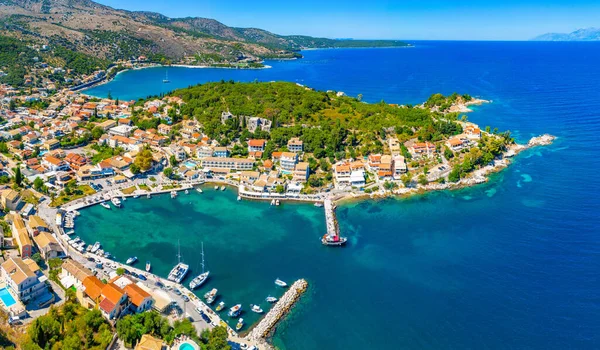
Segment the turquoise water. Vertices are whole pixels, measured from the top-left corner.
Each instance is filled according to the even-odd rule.
[[[198,270],[200,242],[204,240],[208,267],[214,276],[201,292],[218,287],[228,305],[239,302],[248,310],[250,303],[263,302],[266,295],[278,292],[272,281],[278,276],[288,282],[303,276],[311,284],[307,295],[276,332],[274,342],[285,349],[600,349],[600,237],[600,176],[600,68],[600,43],[474,42],[422,42],[409,49],[321,50],[304,52],[306,59],[290,62],[274,62],[271,69],[256,71],[220,70],[169,70],[172,88],[212,80],[284,80],[298,82],[319,89],[336,89],[352,95],[363,94],[365,100],[416,104],[435,92],[450,93],[456,91],[493,100],[492,104],[476,107],[469,120],[512,132],[522,142],[535,135],[547,132],[559,136],[553,146],[533,149],[520,155],[510,168],[494,176],[488,184],[464,190],[434,193],[409,199],[372,201],[341,205],[338,211],[342,232],[350,237],[350,244],[342,249],[328,249],[317,242],[324,229],[322,210],[309,206],[285,204],[277,209],[261,203],[235,202],[235,194],[217,192],[185,196],[129,200],[122,211],[93,208],[83,211],[77,230],[88,243],[99,237],[122,260],[131,255],[154,261],[163,276],[175,262],[176,239],[185,241],[184,258]],[[123,73],[116,81],[90,91],[102,96],[111,90],[113,96],[133,98],[162,92],[163,69]],[[252,323],[256,318],[248,313],[242,316]]]
[[[0,288],[0,299],[6,307],[10,307],[17,303],[16,302],[16,301],[6,288],[2,288],[1,290]]]
[[[188,343],[182,343],[179,347],[178,349],[181,350],[194,350],[195,348],[194,346]]]

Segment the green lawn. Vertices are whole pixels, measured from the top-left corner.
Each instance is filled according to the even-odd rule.
[[[60,196],[54,199],[50,204],[50,206],[54,207],[58,206],[63,205],[71,201],[96,193],[96,191],[92,189],[89,185],[85,184],[84,185],[80,185],[76,187],[75,193],[71,195],[66,195]]]
[[[121,190],[122,193],[126,195],[127,195],[131,194],[137,190],[137,188],[134,184],[134,186],[132,186],[128,188]]]
[[[149,186],[148,188],[148,186],[144,184],[141,184],[137,186],[142,190],[143,190],[150,192],[151,190]]]

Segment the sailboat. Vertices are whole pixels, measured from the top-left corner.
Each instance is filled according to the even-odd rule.
[[[168,71],[166,71],[165,75],[165,79],[163,79],[163,83],[170,83],[170,80],[168,78]]]
[[[194,290],[200,286],[205,282],[209,275],[210,271],[205,271],[204,254],[203,245],[203,241],[202,243],[202,249],[201,253],[202,257],[202,273],[194,278],[190,283],[189,285],[190,289]]]
[[[178,240],[178,263],[171,271],[168,276],[168,280],[178,283],[182,283],[181,282],[187,274],[189,270],[189,265],[185,264],[182,261],[181,263],[180,245]]]

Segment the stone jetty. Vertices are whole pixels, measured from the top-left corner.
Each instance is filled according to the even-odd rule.
[[[328,197],[324,202],[325,213],[327,232],[328,235],[339,236],[339,227],[335,215],[335,209],[333,203]]]
[[[269,335],[274,329],[276,325],[291,309],[294,304],[305,291],[308,287],[308,281],[301,279],[293,283],[275,305],[265,316],[250,332],[245,338],[246,340],[263,343]]]

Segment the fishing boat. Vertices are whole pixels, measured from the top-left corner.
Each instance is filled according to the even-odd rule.
[[[236,331],[238,331],[244,326],[244,322],[243,318],[240,318],[237,323],[236,326]]]
[[[224,309],[225,305],[225,304],[222,300],[217,306],[215,310],[218,312],[222,311]]]
[[[287,283],[277,278],[274,283],[278,286],[283,287],[283,288],[287,287]]]
[[[327,234],[323,236],[321,240],[323,245],[332,246],[340,246],[344,245],[347,241],[347,237],[340,237],[339,235],[335,234]]]
[[[256,313],[261,314],[263,313],[262,307],[261,309],[259,305],[252,305],[251,303],[251,310]]]
[[[200,188],[195,189],[198,191],[196,192],[203,193],[203,190]]]
[[[111,208],[109,204],[105,202],[100,203],[101,206],[105,208],[110,210]]]
[[[217,186],[214,187],[215,190],[218,190],[219,188],[218,184]]]
[[[175,198],[177,196],[177,192],[173,190],[170,194],[171,198]]]
[[[131,265],[137,261],[137,257],[136,256],[132,256],[134,257],[131,257],[126,260],[126,264]]]
[[[226,188],[223,184],[220,189],[222,191],[224,191]]]
[[[120,208],[121,206],[121,202],[118,197],[113,197],[111,200],[111,201],[115,207]]]
[[[189,270],[189,265],[186,264],[181,262],[181,258],[179,240],[178,243],[178,263],[170,272],[168,276],[168,280],[173,282],[180,283],[184,279],[187,274]]]
[[[218,290],[215,288],[214,287],[211,291],[207,292],[204,296],[206,300],[209,305],[213,303],[217,295]]]
[[[266,299],[266,301],[270,303],[274,303],[278,300],[277,298],[272,296],[268,296]]]
[[[145,268],[146,272],[150,272],[151,268],[151,264],[150,261],[146,261],[146,263]]]
[[[242,307],[241,304],[238,304],[229,309],[228,316],[232,317],[236,317],[240,315]]]
[[[210,271],[205,271],[204,253],[203,246],[203,241],[202,243],[201,253],[202,259],[202,273],[194,278],[190,283],[189,286],[191,290],[193,290],[197,288],[203,284],[207,279],[210,273]]]
[[[324,206],[325,205],[321,202],[318,202],[314,203],[315,208],[316,207],[319,207],[320,208]]]

